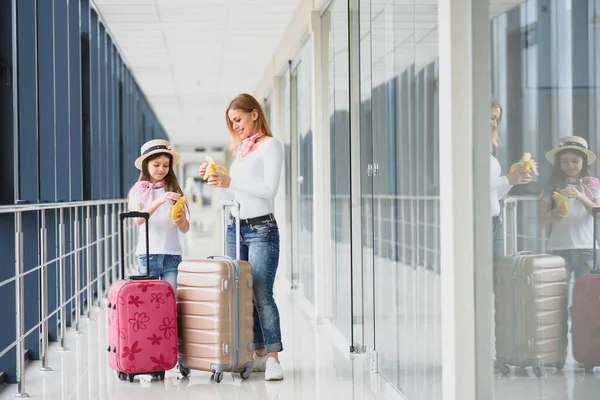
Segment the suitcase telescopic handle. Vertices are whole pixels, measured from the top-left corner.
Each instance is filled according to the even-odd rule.
[[[240,249],[241,245],[240,240],[240,225],[239,221],[240,211],[240,203],[236,201],[227,201],[222,203],[221,214],[222,221],[223,225],[222,246],[222,254],[226,256],[227,255],[226,251],[227,233],[228,220],[226,217],[226,212],[227,208],[232,207],[235,211],[234,216],[236,219],[235,228],[236,232],[235,237],[236,259],[239,260],[240,258]]]
[[[598,215],[600,212],[600,207],[594,207],[593,209],[592,207],[593,225],[593,266],[592,271],[596,273],[600,273],[597,266],[597,250],[596,246],[597,240],[597,222]]]
[[[517,199],[513,198],[505,198],[503,206],[503,212],[502,212],[504,224],[503,223],[504,252],[505,256],[511,255],[515,255],[518,251],[518,241],[517,218],[517,209],[518,203]],[[508,241],[508,233],[507,226],[509,214],[510,214],[510,225],[511,239],[512,240]],[[510,207],[510,213],[508,211]]]
[[[122,213],[119,214],[120,223],[119,227],[120,231],[119,238],[120,236],[120,262],[122,279],[125,279],[125,254],[124,231],[124,220],[130,218],[145,218],[145,233],[147,269],[146,275],[134,276],[130,276],[129,279],[136,280],[154,279],[150,274],[149,262],[150,264],[149,247],[149,222],[150,214],[146,212],[131,211]]]

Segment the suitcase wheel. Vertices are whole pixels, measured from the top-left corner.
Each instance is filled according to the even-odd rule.
[[[187,368],[180,365],[179,366],[179,370],[181,374],[184,378],[188,377],[190,374],[190,369]]]
[[[133,383],[134,381],[135,375],[133,374],[128,374],[128,376],[129,382]]]
[[[503,364],[501,365],[500,365],[499,369],[503,376],[506,376],[510,374],[510,367],[508,365],[504,364]]]
[[[220,383],[222,381],[223,377],[223,373],[221,372],[215,372],[213,376],[216,383]]]
[[[562,371],[564,367],[565,364],[563,363],[562,363],[555,365],[555,366],[557,370],[558,371]]]
[[[164,380],[165,378],[165,371],[160,371],[162,372],[153,372],[151,376],[160,380]]]
[[[240,374],[241,378],[244,380],[248,379],[249,378],[252,371],[251,369],[245,368]]]
[[[588,373],[594,372],[593,371],[595,367],[596,366],[586,364],[584,368],[585,368],[585,372]]]
[[[541,377],[543,372],[542,367],[538,366],[533,366],[532,368],[534,373],[537,377]]]
[[[119,379],[123,381],[127,380],[127,374],[123,372],[117,371],[117,375]]]

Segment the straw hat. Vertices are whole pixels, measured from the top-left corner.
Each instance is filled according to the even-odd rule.
[[[179,163],[181,157],[179,153],[173,150],[169,142],[165,140],[156,139],[147,142],[142,146],[140,151],[141,155],[136,159],[134,164],[137,169],[141,170],[143,161],[147,158],[155,154],[160,153],[169,153],[172,157],[172,167]]]
[[[592,164],[596,160],[596,156],[593,152],[588,149],[588,144],[586,140],[580,137],[576,136],[567,136],[559,139],[559,142],[555,148],[551,150],[546,153],[546,159],[552,164],[554,163],[556,155],[558,152],[570,149],[584,153],[588,159],[588,165]]]

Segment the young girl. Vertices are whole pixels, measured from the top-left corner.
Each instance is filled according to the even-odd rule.
[[[556,254],[564,258],[566,262],[567,278],[567,288],[569,288],[572,273],[576,281],[582,275],[590,272],[593,260],[593,227],[592,208],[600,206],[600,180],[591,176],[588,166],[595,161],[596,155],[588,149],[587,141],[581,137],[571,136],[561,138],[557,146],[546,153],[546,158],[553,166],[548,186],[544,194],[541,207],[543,228],[551,227],[548,248],[549,252]],[[552,197],[554,192],[558,192],[567,200],[568,206],[566,215],[557,206]]]
[[[178,232],[186,233],[189,229],[189,224],[185,211],[180,212],[178,218],[173,221],[171,217],[170,208],[183,194],[178,182],[173,168],[180,160],[180,155],[172,149],[168,141],[162,140],[152,140],[141,146],[141,156],[136,159],[135,166],[141,171],[138,181],[129,192],[129,210],[134,211],[141,211],[150,213],[149,228],[150,261],[146,259],[144,218],[134,220],[139,226],[139,237],[136,252],[139,260],[138,273],[142,275],[149,274],[166,281],[176,290],[177,269],[182,260],[181,256],[182,252]]]

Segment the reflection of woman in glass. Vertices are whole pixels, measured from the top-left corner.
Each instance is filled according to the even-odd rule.
[[[514,185],[520,185],[529,183],[531,178],[529,173],[517,168],[505,175],[501,177],[501,169],[499,161],[491,153],[490,157],[491,163],[491,205],[493,224],[493,257],[495,261],[503,255],[503,223],[500,214],[501,209],[499,201],[503,198]],[[491,117],[490,121],[492,130],[491,135],[491,146],[492,150],[499,145],[498,138],[498,134],[503,113],[503,109],[498,100],[493,99],[491,105]]]
[[[596,155],[588,149],[586,140],[576,136],[563,137],[555,148],[546,153],[546,158],[553,166],[548,186],[544,194],[541,205],[542,221],[544,228],[551,227],[550,235],[547,246],[549,251],[564,258],[566,262],[567,276],[567,288],[573,274],[576,281],[581,275],[589,273],[593,262],[593,225],[592,208],[600,206],[600,180],[590,176],[589,165],[595,161]]]

